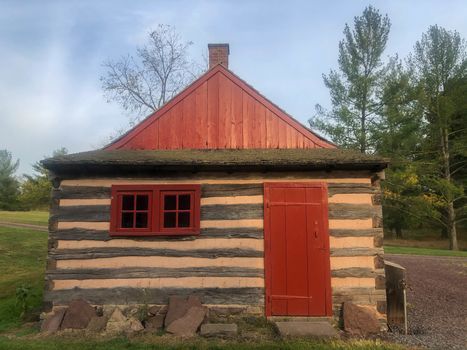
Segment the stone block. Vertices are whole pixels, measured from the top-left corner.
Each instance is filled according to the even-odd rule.
[[[232,337],[238,334],[238,328],[236,324],[232,323],[209,323],[201,325],[200,332],[201,335],[207,337]]]
[[[161,329],[163,328],[165,315],[161,314],[159,314],[146,318],[148,319],[144,322],[144,326],[146,330],[156,331]]]
[[[380,325],[376,311],[368,307],[360,306],[354,304],[350,302],[344,302],[343,306],[343,310],[344,330],[349,333],[354,335],[367,336],[367,335],[379,333],[381,329]]]
[[[168,327],[171,323],[180,318],[184,316],[191,307],[201,307],[202,305],[198,296],[190,296],[187,298],[179,296],[171,296],[169,299],[168,311],[164,322],[165,327]]]
[[[167,332],[180,336],[193,336],[203,321],[206,314],[206,308],[201,306],[194,306],[189,308],[189,309],[184,316],[173,321],[167,328]]]
[[[278,329],[280,335],[284,337],[305,337],[328,338],[337,338],[338,334],[337,330],[328,322],[297,321],[281,321],[275,323]]]
[[[96,314],[96,310],[86,301],[81,299],[77,299],[72,301],[69,306],[65,314],[61,325],[61,329],[86,329],[90,321]]]
[[[104,316],[94,316],[90,321],[86,329],[91,332],[95,332],[97,333],[105,331],[108,320],[108,317]]]

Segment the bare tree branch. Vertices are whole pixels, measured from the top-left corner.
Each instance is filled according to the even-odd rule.
[[[203,72],[200,65],[189,59],[189,49],[193,42],[184,41],[174,27],[167,25],[159,25],[156,30],[152,31],[148,34],[148,41],[145,46],[137,48],[135,57],[128,55],[123,57],[116,61],[106,61],[103,65],[107,72],[100,78],[103,90],[108,102],[117,102],[125,111],[137,114],[130,121],[130,123],[138,122],[142,116],[157,110]]]

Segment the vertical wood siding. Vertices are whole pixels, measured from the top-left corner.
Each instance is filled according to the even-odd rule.
[[[240,149],[263,148],[333,148],[333,145],[323,140],[268,101],[257,92],[224,68],[220,67],[207,74],[204,79],[188,88],[186,92],[181,94],[120,139],[108,146],[107,149]]]

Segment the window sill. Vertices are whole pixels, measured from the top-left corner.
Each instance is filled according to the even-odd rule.
[[[200,233],[200,231],[179,231],[169,232],[165,231],[161,232],[137,232],[120,231],[116,232],[110,232],[110,236],[113,237],[141,237],[162,236],[198,236]]]

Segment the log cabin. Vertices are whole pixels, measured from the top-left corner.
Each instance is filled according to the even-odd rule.
[[[162,107],[126,133],[102,149],[50,158],[42,162],[53,178],[45,299],[49,310],[69,303],[72,299],[83,298],[95,305],[165,305],[170,295],[198,295],[207,307],[266,316],[339,317],[344,300],[374,309],[383,324],[386,318],[386,301],[382,241],[383,236],[380,185],[388,160],[381,157],[340,149],[293,118],[228,69],[229,44],[209,44],[209,70]]]

